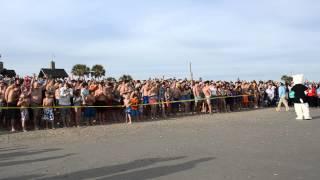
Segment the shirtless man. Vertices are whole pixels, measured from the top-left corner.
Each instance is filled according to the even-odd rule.
[[[108,100],[112,100],[113,98],[113,94],[112,93],[114,88],[112,84],[113,83],[107,83],[105,87],[104,86],[105,95],[106,95]]]
[[[203,90],[202,90],[205,96],[206,101],[209,111],[209,113],[212,113],[211,100],[211,96],[212,94],[210,88],[209,81],[206,81]]]
[[[172,86],[172,93],[173,101],[179,101],[181,97],[181,91],[179,85],[179,83],[178,85],[175,81]],[[179,102],[176,102],[172,103],[172,110],[174,115],[179,111],[179,107],[180,103]]]
[[[148,80],[142,87],[140,93],[141,91],[142,96],[143,110],[143,114],[148,117],[149,113],[149,108],[150,108],[148,104],[149,104],[149,97],[150,83]]]
[[[120,96],[123,97],[125,93],[126,89],[125,85],[126,87],[125,83],[126,85],[125,81],[122,81],[120,85],[118,87],[118,91],[120,92]]]
[[[149,104],[149,94],[150,86],[149,82],[146,82],[146,84],[142,86],[141,91],[143,98],[143,104]]]
[[[124,100],[124,105],[126,109],[125,110],[125,114],[126,114],[125,118],[125,122],[128,124],[132,124],[132,116],[131,118],[132,110],[132,105],[130,101],[130,95],[128,94],[126,94]]]
[[[159,92],[158,84],[155,82],[154,81],[151,85],[151,87],[148,92],[149,101],[151,108],[151,119],[155,119],[156,117],[157,110],[158,96],[158,90]]]
[[[193,87],[193,92],[195,100],[195,110],[198,114],[199,113],[201,112],[202,100],[201,95],[201,91],[202,91],[198,81],[197,81]]]
[[[134,90],[134,88],[131,83],[132,82],[127,81],[125,84],[125,94],[128,95],[126,94],[131,95]]]
[[[84,114],[86,121],[89,124],[87,125],[92,125],[92,123],[95,117],[96,113],[95,108],[91,107],[85,107]],[[94,97],[95,92],[93,91],[89,91],[89,94],[86,96],[85,97],[86,106],[93,106],[95,103],[95,95]]]
[[[217,104],[218,100],[216,99],[217,95],[217,87],[215,83],[213,81],[210,86],[211,96],[212,97],[211,102],[212,110],[213,108],[216,112],[217,110]]]
[[[21,84],[20,79],[16,79],[14,84],[10,86],[6,89],[5,96],[5,101],[7,102],[7,106],[10,107],[17,107],[17,105],[20,95],[21,91],[20,90],[20,86]],[[10,119],[11,123],[11,131],[14,132],[15,130],[14,126],[15,124],[15,120],[17,120],[19,115],[20,111],[19,109],[9,109],[8,111],[7,109],[8,116],[7,116],[9,121]]]
[[[94,105],[99,106],[106,106],[107,99],[104,89],[104,84],[102,83],[100,83],[97,90],[95,92],[95,98],[96,104]],[[100,125],[105,123],[105,109],[107,108],[103,107],[97,107],[97,118],[100,124]]]
[[[44,88],[47,86],[45,85],[40,85],[38,81],[37,82],[36,77],[34,74],[31,84],[31,107],[40,107],[42,106],[43,94],[42,95]],[[33,108],[35,109],[32,109],[33,113],[33,117],[34,129],[37,130],[39,129],[40,115],[41,109],[37,108]]]
[[[54,80],[48,80],[48,82],[46,86],[45,87],[46,92],[47,92],[52,95],[53,94],[55,93],[56,89],[55,83]]]
[[[166,88],[166,84],[165,82],[161,82],[161,84],[159,86],[159,93],[158,91],[159,97],[159,102],[161,103],[160,108],[160,110],[163,118],[164,117],[165,119],[166,115],[166,105],[165,101],[166,103],[165,96]]]
[[[5,94],[7,87],[4,81],[2,80],[0,80],[0,108],[5,106],[6,103],[5,98]],[[5,124],[5,119],[4,115],[5,113],[3,109],[0,109],[0,119],[1,123],[3,126],[4,128]]]
[[[55,89],[55,94],[54,92],[55,96],[54,94],[55,101],[55,104],[58,105],[59,105],[60,94],[60,90],[63,86],[61,82],[58,82],[54,85]]]
[[[25,121],[27,121],[29,118],[29,113],[28,109],[30,104],[30,98],[29,94],[30,96],[28,89],[25,87],[22,88],[22,92],[21,94],[18,102],[17,105],[18,106],[22,109],[20,109],[21,119],[21,123],[23,132],[26,132]],[[13,127],[12,127],[13,129],[15,128]]]
[[[48,129],[48,124],[50,121],[52,129],[55,129],[54,124],[54,115],[53,108],[52,108],[54,105],[54,100],[52,92],[53,91],[49,92],[51,91],[46,91],[44,100],[43,101],[43,107],[47,107],[44,109],[43,110],[43,118],[42,118],[45,122],[46,129]]]
[[[112,106],[113,104],[114,95],[113,94],[113,88],[114,88],[112,84],[113,83],[108,82],[104,88],[103,89],[104,93],[106,97],[106,105],[108,106]],[[116,117],[114,112],[112,108],[107,108],[107,114],[108,114],[110,115],[105,117],[108,118],[108,119],[109,121],[109,118],[107,117],[110,117],[110,121],[111,120],[116,120]]]

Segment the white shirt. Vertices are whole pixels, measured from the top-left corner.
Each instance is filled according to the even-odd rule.
[[[71,88],[67,88],[64,87],[60,88],[60,94],[59,105],[68,106],[72,105],[71,104],[71,99],[73,96],[73,90]]]
[[[212,96],[217,96],[217,88],[215,87],[210,87],[211,92]]]
[[[274,91],[275,93],[274,89],[272,89],[268,88],[266,91],[267,94],[270,99],[273,99],[274,97],[274,93],[275,95]]]

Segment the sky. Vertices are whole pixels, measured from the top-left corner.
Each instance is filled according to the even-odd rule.
[[[310,80],[320,80],[319,74],[320,66],[320,0],[314,0],[168,0],[155,1],[147,0],[47,0],[0,0],[0,52],[6,69],[15,69],[19,75],[28,75],[39,72],[40,68],[49,66],[50,61],[54,59],[57,68],[65,68],[69,73],[74,64],[85,64],[89,66],[100,64],[106,68],[107,76],[118,77],[123,74],[129,74],[138,79],[143,79],[166,76],[180,78],[189,77],[189,62],[192,62],[194,78],[231,80],[238,79],[256,80],[280,79],[281,75],[302,73]]]

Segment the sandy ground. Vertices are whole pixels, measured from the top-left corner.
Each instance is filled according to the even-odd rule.
[[[4,134],[0,135],[0,179],[104,179],[108,180],[119,179],[137,180],[156,179],[181,179],[185,180],[204,179],[218,179],[237,180],[246,179],[269,180],[276,179],[304,179],[316,180],[320,179],[320,130],[320,109],[311,109],[314,120],[310,121],[296,121],[294,112],[276,112],[272,109],[265,109],[245,112],[182,117],[167,120],[137,123],[131,125],[119,124],[90,127],[36,131],[24,133]]]

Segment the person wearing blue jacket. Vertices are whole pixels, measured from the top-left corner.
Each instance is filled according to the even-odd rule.
[[[289,111],[288,100],[287,102],[286,92],[286,88],[282,82],[278,89],[279,98],[279,102],[277,107],[276,110],[276,111],[280,111],[280,109],[282,105],[283,103],[286,109],[286,111]]]

